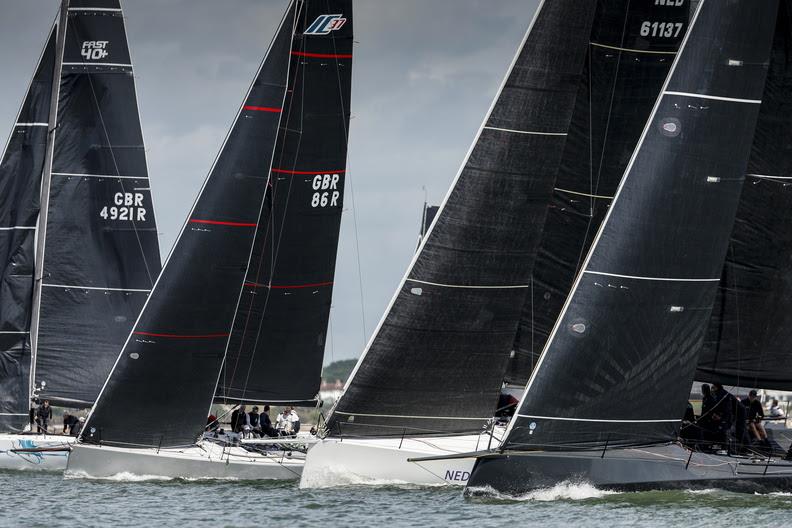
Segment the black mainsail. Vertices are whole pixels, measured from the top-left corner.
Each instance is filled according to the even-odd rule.
[[[54,69],[56,32],[53,27],[18,115],[0,163],[0,264],[2,271],[0,290],[0,432],[20,430],[28,420],[31,356],[30,327],[32,304],[33,278],[35,263],[35,234],[39,209],[41,175],[43,170],[47,143],[52,82]]]
[[[702,1],[609,210],[526,389],[501,449],[514,450],[567,446],[644,444],[675,439],[712,309],[742,187],[762,95],[778,3],[726,2]]]
[[[669,71],[677,50],[686,32],[690,10],[690,1],[668,2],[613,0],[599,0],[597,7],[582,80],[579,87],[574,111],[531,279],[532,286],[526,301],[505,378],[507,383],[525,386],[558,316],[596,233],[606,214],[624,171]]]
[[[4,192],[0,204],[3,220],[3,284],[0,290],[0,315],[3,344],[1,378],[4,417],[12,414],[14,425],[4,418],[3,430],[18,430],[24,422],[31,397],[47,398],[54,403],[78,408],[92,405],[117,353],[133,323],[161,266],[130,57],[122,12],[118,0],[62,0],[59,19],[52,32],[9,143],[0,172]]]
[[[160,256],[133,73],[123,16],[118,0],[70,0],[65,30],[55,126],[52,132],[52,161],[45,171],[38,253],[40,267],[37,271],[33,310],[35,383],[42,387],[38,395],[54,403],[87,407],[92,405],[160,270]]]
[[[231,347],[241,339],[255,338],[260,325],[263,340],[256,353],[255,361],[265,358],[273,372],[295,372],[293,364],[302,365],[307,380],[291,378],[293,392],[272,383],[279,400],[293,400],[305,396],[312,398],[318,392],[322,337],[329,307],[329,285],[302,288],[308,281],[331,282],[340,210],[340,184],[345,162],[349,83],[338,78],[347,75],[351,64],[351,1],[295,1],[291,2],[221,150],[161,274],[94,407],[83,432],[83,440],[131,446],[181,446],[194,444],[202,433],[213,396],[222,377],[234,383],[225,389],[242,391],[255,380],[229,375],[222,362],[248,360]],[[280,341],[282,329],[298,332],[293,321],[284,321],[302,307],[310,314],[306,334],[292,334],[287,344]],[[263,315],[243,306],[254,295],[265,294],[274,289]],[[242,364],[239,373],[259,372],[260,367]],[[251,320],[250,334],[244,330],[242,319]],[[162,412],[178,402],[178,413]],[[339,138],[319,137],[318,134],[340,134]],[[324,86],[308,86],[308,82],[329,83]],[[329,35],[338,30],[344,39]],[[336,90],[347,90],[344,98]],[[308,334],[314,342],[304,343]]]
[[[563,0],[542,3],[476,139],[435,220],[378,327],[328,419],[328,434],[385,436],[390,435],[478,431],[490,418],[497,403],[503,377],[530,279],[530,271],[563,148],[581,74],[595,3]]]
[[[792,391],[792,356],[789,351],[789,344],[792,340],[788,316],[792,308],[792,193],[792,167],[792,2],[784,0],[780,4],[767,78],[746,178],[710,326],[699,361],[696,379],[740,386]]]

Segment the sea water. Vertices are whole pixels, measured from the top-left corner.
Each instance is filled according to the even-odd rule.
[[[111,480],[66,479],[60,474],[0,471],[0,526],[102,526],[112,528],[131,527],[212,526],[364,527],[440,526],[507,527],[523,526],[623,527],[644,526],[673,527],[713,527],[750,526],[765,528],[792,526],[792,492],[761,495],[732,493],[718,490],[617,493],[598,489],[586,484],[563,484],[514,498],[492,495],[464,499],[461,488],[373,487],[360,486],[331,489],[299,490],[296,482],[273,482],[150,480],[122,474]]]

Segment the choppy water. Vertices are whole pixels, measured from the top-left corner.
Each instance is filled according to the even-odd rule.
[[[295,483],[267,483],[224,481],[117,481],[65,480],[60,474],[0,471],[0,526],[107,526],[111,528],[158,526],[280,526],[301,527],[372,526],[392,528],[404,526],[465,526],[488,527],[536,526],[617,527],[628,526],[697,527],[717,528],[734,526],[775,527],[792,526],[792,493],[761,495],[743,495],[716,490],[624,493],[605,492],[586,485],[561,486],[532,493],[518,500],[489,498],[464,499],[459,489],[435,488],[358,487],[317,490],[299,490]]]

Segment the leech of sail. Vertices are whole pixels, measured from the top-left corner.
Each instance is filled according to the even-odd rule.
[[[719,282],[721,278],[682,278],[660,277],[656,277],[636,276],[610,273],[590,270],[584,270],[583,273],[629,279],[641,280],[658,281],[681,282]]]
[[[492,130],[512,133],[523,134],[535,135],[552,136],[567,136],[568,134],[564,132],[550,132],[528,131],[518,130],[487,126],[482,127],[488,130]]]
[[[731,102],[751,104],[761,104],[761,100],[728,97],[694,93],[677,91],[665,91],[662,95],[673,95],[685,97],[690,97]]]
[[[530,288],[531,284],[523,285],[454,285],[437,283],[408,278],[406,281],[434,286],[450,288],[477,289],[511,289]]]

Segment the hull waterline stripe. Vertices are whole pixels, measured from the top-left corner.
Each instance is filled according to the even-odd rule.
[[[604,419],[574,418],[531,415],[518,414],[519,417],[530,419],[539,419],[563,421],[597,422],[600,423],[665,423],[680,422],[681,418],[669,419],[646,419],[626,420]]]
[[[15,126],[20,127],[31,127],[38,126],[45,127],[49,126],[49,123],[31,122],[19,122],[21,123],[16,123]]]
[[[256,111],[274,113],[282,113],[282,108],[267,107],[247,105],[243,107],[243,110],[250,111]]]
[[[304,284],[300,285],[273,285],[254,283],[247,282],[243,285],[246,287],[262,288],[279,289],[303,289],[308,288],[330,286],[334,284],[331,280],[327,282],[315,283]]]
[[[744,99],[710,95],[675,91],[664,91],[662,95],[673,95],[685,97],[689,97],[723,101],[732,102],[752,104],[761,104],[762,100]]]
[[[143,180],[148,179],[148,176],[131,176],[109,175],[94,174],[74,173],[57,173],[53,172],[52,175],[54,176],[77,177],[98,178],[109,179],[130,179]]]
[[[430,419],[453,420],[468,420],[473,421],[490,420],[492,417],[459,417],[437,416],[398,415],[378,414],[355,413],[351,413],[339,411],[334,411],[334,414],[349,416],[374,417],[390,418],[419,419]]]
[[[132,68],[132,64],[112,63],[96,63],[74,62],[70,62],[68,63],[63,63],[63,66],[86,66],[84,67],[93,66],[120,67],[125,67]]]
[[[434,286],[451,288],[474,289],[513,289],[530,288],[531,284],[525,285],[507,285],[503,286],[491,285],[454,285],[437,283],[409,278],[405,281]]]
[[[42,287],[48,287],[66,289],[76,289],[89,290],[108,291],[131,292],[142,292],[147,293],[151,291],[148,289],[132,289],[122,288],[100,287],[85,286],[73,285],[49,284],[42,283]]]
[[[554,188],[554,190],[564,193],[582,196],[601,199],[607,199],[611,200],[615,197],[611,196],[591,194],[580,192],[559,188]]]
[[[229,222],[227,221],[218,221],[198,219],[190,219],[189,223],[203,224],[214,225],[219,225],[237,227],[256,227],[256,223]]]
[[[302,171],[282,169],[277,169],[273,168],[270,172],[275,173],[283,174],[304,175],[332,174],[346,173],[346,170],[332,170],[310,171]]]
[[[553,136],[566,136],[569,134],[558,132],[546,132],[530,131],[526,131],[510,129],[495,127],[488,126],[484,126],[482,129],[499,131],[513,133],[530,135]]]
[[[315,53],[295,51],[291,51],[291,55],[302,57],[315,58],[343,59],[351,59],[353,54],[337,54]]]
[[[632,53],[647,54],[670,55],[676,55],[677,52],[673,51],[646,50],[642,50],[608,45],[594,42],[590,42],[589,45],[596,47]]]
[[[37,228],[34,226],[13,226],[11,227],[0,227],[0,231],[25,230],[34,230]]]
[[[156,333],[140,331],[136,331],[132,333],[136,335],[154,337],[158,337],[174,339],[202,339],[225,338],[229,337],[230,334],[226,333],[196,335],[168,334],[170,333]]]
[[[681,278],[659,277],[636,276],[601,272],[590,270],[584,270],[584,274],[590,274],[614,277],[621,278],[641,280],[658,281],[681,282],[719,282],[721,278]]]

